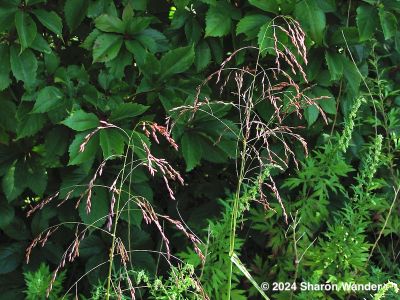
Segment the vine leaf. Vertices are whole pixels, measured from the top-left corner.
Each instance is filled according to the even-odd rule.
[[[320,9],[315,0],[303,0],[297,3],[295,7],[294,16],[299,20],[303,27],[305,31],[309,33],[313,41],[319,45],[321,45],[323,41],[325,28],[326,28],[326,18],[324,12]]]
[[[90,129],[96,128],[99,124],[99,120],[95,114],[91,113],[87,113],[83,110],[79,110],[75,112],[65,120],[61,123],[72,129],[76,131],[84,131]]]
[[[37,32],[37,28],[35,23],[31,17],[30,18],[29,14],[19,10],[16,14],[15,17],[15,23],[18,34],[20,45],[21,43],[21,52],[25,49],[31,46],[31,45],[35,39]]]
[[[123,42],[122,36],[114,34],[105,33],[98,36],[93,46],[93,62],[107,62],[117,57]]]

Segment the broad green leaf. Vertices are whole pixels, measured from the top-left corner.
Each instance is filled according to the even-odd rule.
[[[45,142],[45,146],[46,156],[54,157],[55,156],[59,156],[63,155],[67,147],[69,136],[69,134],[68,129],[62,126],[58,126],[49,131],[46,135]]]
[[[84,19],[87,11],[89,1],[87,0],[66,0],[64,8],[64,13],[66,22],[71,32],[77,28],[81,23]]]
[[[176,48],[170,51],[163,56],[160,61],[161,67],[161,77],[164,78],[168,77],[172,75],[184,72],[190,68],[194,61],[195,55],[193,46],[188,46],[186,47]]]
[[[59,190],[60,192],[59,199],[65,199],[70,192],[72,196],[81,196],[86,189],[88,180],[91,179],[86,180],[89,175],[90,170],[87,170],[86,166],[82,165],[76,168],[69,168],[64,171],[61,175],[62,179],[61,180],[61,185]],[[93,161],[93,158],[89,157],[88,159]],[[82,133],[78,135],[84,135]],[[99,145],[97,143],[96,147]],[[71,152],[70,155],[71,158]],[[79,146],[78,149],[79,151]],[[77,154],[72,154],[75,155]],[[81,164],[83,163],[78,163]]]
[[[261,53],[268,53],[272,54],[275,53],[274,48],[274,36],[273,38],[274,31],[272,26],[268,22],[261,27],[257,36],[258,45]]]
[[[380,7],[379,14],[380,21],[384,36],[386,40],[391,38],[396,34],[398,25],[396,16],[390,12],[387,11]]]
[[[145,60],[146,56],[146,51],[142,44],[135,40],[131,41],[125,41],[125,46],[128,51],[132,54],[133,54],[136,61],[138,65],[143,64]]]
[[[143,46],[151,52],[154,53],[167,51],[169,48],[169,44],[168,40],[164,34],[156,30],[151,28],[147,28],[137,35],[135,37]]]
[[[304,112],[305,120],[306,118],[309,127],[313,124],[314,124],[317,119],[320,112],[319,112],[318,108],[314,105],[307,105],[307,107],[305,107]]]
[[[198,44],[203,35],[203,29],[198,21],[194,18],[189,18],[187,22],[185,23],[184,28],[185,34],[189,44],[194,44],[194,45]]]
[[[134,18],[135,12],[134,14],[133,8],[131,4],[132,3],[128,3],[124,8],[122,14],[122,20],[124,23],[125,24],[130,20]]]
[[[34,113],[44,113],[49,111],[56,107],[60,102],[60,101],[63,97],[63,95],[61,91],[57,88],[53,86],[48,86],[44,88],[39,91],[34,107],[32,111]]]
[[[141,72],[142,72],[145,79],[149,78],[149,84],[154,79],[153,75],[157,74],[158,75],[159,74],[161,70],[161,66],[160,61],[156,58],[154,54],[147,52],[145,58],[143,62],[137,61],[138,66]]]
[[[15,180],[16,186],[23,189],[28,187],[32,191],[38,196],[42,196],[47,184],[47,173],[45,168],[35,159],[26,159],[22,160],[18,160],[15,166]]]
[[[9,202],[13,201],[16,197],[17,198],[23,191],[24,190],[17,186],[15,176],[15,165],[10,167],[4,176],[2,180],[2,186],[4,194]]]
[[[116,122],[125,119],[133,118],[142,114],[149,109],[149,106],[141,105],[143,104],[131,103],[123,103],[113,110],[110,116],[110,121],[112,122]]]
[[[349,86],[352,92],[356,95],[359,93],[359,87],[362,79],[360,74],[357,68],[351,60],[344,56],[341,56],[343,67],[343,71],[345,79],[346,78],[348,86]]]
[[[341,78],[343,74],[343,65],[342,58],[341,60],[342,55],[336,53],[332,53],[327,51],[325,54],[325,57],[329,71],[331,76],[331,80],[337,80]]]
[[[329,39],[329,44],[332,45],[341,45],[345,47],[347,46],[345,45],[358,45],[360,42],[359,30],[355,27],[351,26],[347,27],[338,27],[328,39]]]
[[[203,159],[213,163],[224,163],[228,160],[228,156],[223,149],[215,145],[215,141],[214,141],[209,137],[208,137],[201,135],[197,135],[197,139],[199,143],[199,147],[201,148],[203,154],[202,157]],[[205,152],[208,155],[204,155]]]
[[[131,201],[127,203],[128,199],[126,193],[122,195],[121,199],[123,210],[122,210],[120,218],[125,221],[129,223],[130,225],[134,225],[139,228],[141,224],[143,219],[143,215],[140,209],[135,202]],[[145,196],[136,188],[135,187],[134,191],[149,200],[149,196]],[[142,183],[139,185],[135,185],[138,187],[143,187],[147,185],[146,183]]]
[[[22,51],[30,46],[33,42],[35,38],[37,33],[37,29],[36,24],[33,20],[29,15],[29,14],[20,10],[16,13],[15,18],[15,23],[19,38],[19,41],[21,45],[21,51]]]
[[[46,53],[44,56],[44,61],[46,69],[48,74],[53,74],[56,70],[60,64],[60,60],[58,56],[53,52],[52,52],[48,54]]]
[[[130,19],[128,23],[127,24],[127,33],[132,34],[136,34],[143,31],[144,30],[149,27],[151,23],[153,18],[149,17],[136,17],[131,19]]]
[[[133,58],[131,53],[124,49],[124,50],[120,51],[118,55],[115,59],[112,60],[107,62],[106,65],[109,70],[110,73],[114,75],[116,79],[121,79],[125,74],[124,75],[125,68],[133,63]]]
[[[373,36],[378,24],[378,16],[376,7],[364,5],[360,5],[357,9],[357,15],[356,19],[358,31],[359,33],[360,41],[365,41],[370,40]]]
[[[24,246],[26,245],[19,243],[11,243],[13,244],[8,244],[0,246],[0,274],[6,274],[11,272],[15,270],[19,266],[22,261],[24,257]]]
[[[0,91],[2,91],[6,89],[11,83],[10,74],[11,67],[10,66],[10,61],[9,48],[4,44],[0,44],[0,56],[2,60],[2,65],[0,69]]]
[[[85,138],[89,132],[84,132],[76,135],[74,139],[69,148],[69,161],[68,165],[79,165],[87,162],[88,161],[93,161],[99,147],[99,139],[98,134],[93,135],[90,139],[85,145],[84,149],[80,148],[85,141]]]
[[[276,0],[249,0],[249,3],[254,6],[263,10],[267,12],[278,13],[279,9],[278,1]]]
[[[33,85],[36,80],[36,73],[38,65],[37,60],[35,56],[31,50],[27,49],[19,55],[19,52],[15,46],[10,48],[10,57],[11,69],[15,78],[24,82],[28,87]]]
[[[98,36],[94,43],[93,48],[93,62],[106,62],[111,60],[117,57],[123,42],[123,39],[121,35],[111,34],[105,33]]]
[[[114,10],[110,7],[114,5],[113,4],[111,0],[90,0],[89,3],[87,14],[87,15],[89,18],[93,18],[97,17],[102,14],[108,13],[109,9],[110,10]],[[111,15],[115,15],[114,14],[110,11]]]
[[[331,92],[327,89],[323,88],[317,86],[312,89],[312,94],[317,97],[322,97],[320,96],[329,97],[323,99],[317,100],[317,104],[321,107],[324,112],[330,114],[336,114],[336,102],[334,97]]]
[[[86,113],[86,112],[82,110],[78,110],[73,113],[65,120],[61,123],[76,131],[84,131],[89,129],[93,129],[99,126],[99,120],[95,114],[91,113]]]
[[[223,11],[217,7],[211,6],[213,7],[210,7],[206,15],[206,27],[205,31],[206,33],[206,37],[221,37],[226,35],[230,32],[231,26],[231,19],[229,15],[226,15],[224,11]]]
[[[196,69],[198,72],[202,70],[210,64],[211,60],[211,52],[209,47],[206,41],[204,40],[203,40],[196,46],[195,63]]]
[[[7,226],[11,223],[14,217],[15,213],[13,206],[7,204],[2,202],[0,202],[0,229],[2,229]]]
[[[50,46],[46,40],[39,34],[37,34],[35,39],[31,45],[30,48],[46,54],[50,54],[51,53],[51,49]]]
[[[100,132],[100,145],[102,149],[104,159],[108,159],[112,156],[119,156],[123,154],[124,150],[124,136],[120,131],[119,129],[111,128],[109,129],[102,129]]]
[[[249,39],[255,38],[263,25],[269,23],[272,19],[267,16],[259,14],[255,14],[257,15],[248,15],[241,19],[237,25],[236,32],[237,36],[238,35],[242,33],[246,35]]]
[[[294,14],[297,20],[299,20],[305,31],[309,34],[313,41],[319,45],[321,45],[323,41],[324,36],[324,32],[326,28],[326,20],[324,12],[320,9],[314,0],[302,0],[296,4]]]
[[[101,35],[101,31],[97,29],[94,29],[86,38],[81,45],[81,47],[87,50],[92,50],[93,44],[94,46],[95,40],[99,37],[97,36]]]
[[[105,32],[116,33],[124,33],[125,30],[125,26],[121,19],[118,18],[113,16],[104,14],[95,19],[95,26],[100,30]]]
[[[86,224],[93,224],[96,226],[100,227],[106,222],[109,209],[109,203],[106,190],[102,188],[93,188],[93,192],[90,200],[91,206],[89,214],[87,211],[87,207],[86,196],[79,206],[79,215],[82,221]]]
[[[22,114],[17,116],[18,121],[17,126],[17,138],[20,139],[27,137],[33,136],[43,128],[45,123],[46,123],[46,119],[44,115],[42,114],[30,114],[30,110],[25,110]]]
[[[14,26],[15,14],[18,10],[18,4],[14,5],[1,5],[0,8],[0,32],[4,32],[8,31],[13,24]]]
[[[184,133],[181,140],[182,152],[184,158],[186,163],[186,172],[190,171],[199,164],[203,153],[200,141],[201,137],[199,137],[197,133],[193,132],[187,132],[185,133]]]
[[[38,19],[42,24],[45,27],[56,34],[56,35],[61,36],[62,34],[62,30],[63,26],[62,23],[62,19],[53,11],[48,11],[41,9],[37,9],[33,11],[33,13]]]

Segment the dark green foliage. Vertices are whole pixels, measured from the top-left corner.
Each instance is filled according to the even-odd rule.
[[[76,224],[82,222],[106,229],[112,193],[107,189],[123,167],[126,148],[133,147],[131,160],[145,160],[147,156],[143,143],[157,156],[167,159],[184,177],[186,186],[170,183],[177,202],[173,202],[161,176],[152,177],[144,168],[132,169],[121,188],[149,200],[159,214],[170,214],[178,219],[176,208],[194,232],[209,246],[210,265],[201,266],[185,236],[168,228],[172,249],[196,267],[195,273],[213,300],[226,293],[229,243],[229,209],[217,204],[217,199],[231,198],[237,179],[234,162],[240,151],[237,145],[239,116],[229,103],[237,92],[233,78],[223,73],[219,83],[224,83],[225,89],[206,79],[220,69],[220,64],[237,50],[243,49],[224,64],[226,68],[251,68],[256,63],[269,67],[275,63],[273,22],[285,25],[278,15],[285,15],[299,22],[306,34],[308,64],[297,57],[307,76],[308,82],[299,74],[293,76],[309,98],[321,97],[315,106],[301,107],[303,119],[289,118],[282,120],[285,126],[293,127],[308,143],[310,154],[306,159],[299,144],[290,145],[300,162],[298,170],[292,161],[284,170],[271,170],[289,216],[289,224],[284,223],[282,208],[273,196],[267,193],[274,211],[254,206],[243,217],[236,250],[251,274],[259,282],[289,281],[332,282],[353,281],[383,283],[388,280],[398,280],[400,270],[398,265],[400,221],[398,199],[392,202],[399,181],[400,127],[400,34],[399,30],[400,2],[393,0],[344,1],[334,0],[158,0],[64,0],[60,1],[24,0],[0,0],[0,293],[9,299],[17,298],[25,288],[24,273],[30,296],[37,287],[42,298],[44,286],[34,286],[36,280],[49,280],[49,272],[43,261],[53,271],[75,236]],[[136,250],[165,251],[158,232],[144,223],[140,210],[125,195],[120,197],[127,210],[122,213],[118,235]],[[68,288],[90,269],[107,260],[111,241],[109,236],[92,228],[80,244],[81,255],[65,275],[69,286],[61,287],[62,280],[56,281],[59,289]],[[160,291],[152,290],[153,279],[168,273],[169,268],[156,254],[140,253],[131,260],[133,266],[150,274],[146,283],[153,298],[161,297]],[[172,136],[180,148],[176,152],[161,136],[159,142],[145,135],[142,124],[164,124],[166,116],[173,125]],[[260,297],[247,278],[236,269],[234,273],[232,299],[247,299]],[[79,294],[89,298],[95,284],[101,292],[107,268],[97,268],[93,274],[83,278],[78,287]],[[48,243],[32,252],[30,265],[24,263],[25,250],[33,239],[48,227],[62,223]],[[86,196],[77,204],[100,165],[106,158],[107,166],[93,191],[91,213],[87,213]],[[294,293],[298,299],[345,299],[345,293]],[[272,104],[260,102],[254,108],[266,123],[274,112]],[[198,99],[210,101],[206,107],[195,113],[176,109],[193,105]],[[44,208],[27,218],[28,209],[58,193]],[[241,196],[244,210],[256,194],[249,185]],[[277,32],[278,50],[293,46],[284,34]],[[286,151],[275,138],[270,147],[282,159]],[[288,299],[290,293],[273,293],[276,299]],[[187,281],[188,286],[176,286],[176,296],[194,282]],[[282,63],[281,69],[290,72],[290,64]],[[174,279],[172,274],[164,283],[169,286]],[[116,263],[113,272],[118,273],[121,265]]]

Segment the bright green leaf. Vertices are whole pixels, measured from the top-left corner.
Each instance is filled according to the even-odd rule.
[[[325,57],[329,71],[331,76],[331,80],[337,80],[341,78],[343,74],[343,65],[342,58],[341,60],[342,55],[336,53],[332,53],[327,51],[325,54]]]
[[[15,176],[15,166],[11,166],[8,170],[4,176],[2,180],[2,186],[4,194],[9,202],[10,202],[19,196],[23,191],[18,185],[17,187]]]
[[[33,42],[35,38],[37,33],[37,29],[36,24],[33,20],[29,15],[29,14],[20,10],[16,13],[15,18],[15,23],[19,38],[19,43],[20,41],[22,51],[30,46]]]
[[[15,18],[15,14],[18,10],[18,4],[14,5],[1,5],[0,8],[0,32],[4,32],[9,30],[12,25],[13,27]]]
[[[347,83],[353,93],[357,95],[359,91],[359,87],[361,83],[361,76],[357,68],[357,67],[351,60],[344,56],[341,56],[343,67],[343,71],[345,79],[346,77]]]
[[[143,64],[146,57],[146,51],[144,47],[139,42],[135,40],[130,40],[132,41],[125,41],[125,46],[128,51],[132,54],[133,54],[135,59],[138,64],[138,65]]]
[[[94,43],[93,48],[93,62],[106,62],[111,60],[117,57],[123,42],[123,39],[121,35],[110,34],[106,33],[107,34],[102,34],[98,36]]]
[[[125,74],[124,73],[126,66],[132,65],[133,59],[132,54],[124,49],[124,50],[120,51],[118,55],[115,59],[112,60],[107,62],[106,65],[109,70],[109,72],[115,76],[115,78],[119,79],[123,78]]]
[[[116,33],[124,33],[125,27],[125,26],[121,19],[118,18],[113,16],[104,14],[95,19],[95,26],[100,30],[105,32]]]
[[[170,51],[163,56],[160,61],[161,67],[161,77],[164,78],[168,77],[172,75],[184,72],[190,68],[194,61],[195,55],[193,46],[184,47],[176,48]]]
[[[45,27],[56,34],[56,35],[61,36],[62,34],[62,29],[63,27],[61,18],[53,11],[49,11],[51,12],[41,9],[37,9],[33,11],[33,13],[38,19],[42,24]]]
[[[379,11],[379,15],[380,21],[384,36],[386,40],[391,38],[396,34],[397,30],[397,19],[395,15],[381,8]]]
[[[375,31],[378,24],[378,16],[376,8],[371,6],[364,5],[360,5],[357,9],[357,15],[356,19],[358,31],[359,33],[360,41],[365,41],[370,40],[373,36]]]
[[[99,139],[98,134],[93,135],[88,142],[83,146],[86,146],[82,149],[81,145],[85,142],[85,138],[88,132],[84,132],[76,135],[74,139],[69,148],[69,161],[68,165],[79,165],[85,163],[89,161],[93,161],[95,155],[99,147]]]
[[[184,158],[186,163],[186,170],[187,172],[192,170],[193,168],[199,164],[202,156],[202,149],[200,140],[201,138],[196,133],[188,132],[189,133],[184,133],[181,140],[182,152]]]
[[[91,206],[90,211],[91,212],[87,213],[87,202],[82,200],[78,208],[79,212],[79,215],[82,221],[86,224],[93,224],[96,226],[100,227],[106,222],[109,209],[109,203],[106,190],[101,188],[93,188],[93,192],[90,200]]]
[[[11,69],[13,73],[15,78],[24,82],[27,86],[31,86],[35,83],[36,79],[36,73],[38,65],[37,60],[35,56],[31,50],[27,49],[20,54],[15,46],[10,48],[10,55]]]
[[[279,9],[279,6],[277,1],[275,0],[249,0],[249,3],[254,6],[263,10],[267,12],[278,13]]]
[[[149,109],[149,106],[141,105],[143,104],[133,103],[123,103],[113,110],[110,117],[110,121],[112,122],[116,122],[125,119],[133,118],[142,114]]]
[[[231,26],[231,20],[230,16],[225,14],[224,11],[221,10],[217,7],[211,6],[213,7],[210,7],[206,15],[206,26],[205,33],[206,31],[206,36],[213,37],[221,37],[226,35],[230,32]]]
[[[268,23],[272,20],[267,16],[259,14],[255,14],[257,15],[248,15],[241,19],[237,25],[236,31],[237,35],[241,34],[242,33],[246,35],[248,39],[255,38],[263,25]]]
[[[274,40],[273,36],[274,32],[273,28],[270,23],[265,23],[260,29],[258,35],[258,45],[261,53],[271,53],[269,54],[275,53],[274,46]]]
[[[148,28],[152,21],[152,18],[150,17],[136,17],[131,19],[130,19],[128,23],[127,24],[127,33],[132,34],[137,34]]]
[[[318,100],[317,101],[318,105],[320,106],[325,113],[332,114],[336,114],[336,102],[334,97],[331,92],[327,89],[323,88],[317,86],[312,89],[312,94],[316,97],[329,97]]]
[[[88,5],[88,0],[66,0],[64,8],[65,19],[68,26],[71,32],[77,28],[81,23],[84,19],[87,11]]]
[[[100,145],[102,149],[104,159],[108,159],[112,156],[119,156],[123,154],[124,150],[124,135],[118,130],[120,129],[111,128],[109,129],[104,129],[100,131]]]
[[[95,114],[91,113],[86,113],[86,112],[82,110],[77,110],[79,111],[76,111],[65,120],[61,123],[76,131],[84,131],[89,129],[93,129],[99,126],[99,120]]]
[[[320,9],[314,0],[302,0],[296,4],[294,14],[297,20],[299,20],[304,29],[311,37],[317,44],[321,45],[324,37],[324,32],[326,28],[326,20],[324,12]]]
[[[308,105],[304,110],[305,120],[306,118],[309,127],[316,121],[320,112],[319,112],[318,108],[314,105]]]
[[[63,97],[63,95],[61,91],[57,88],[53,86],[48,86],[44,88],[39,91],[34,107],[32,111],[34,113],[42,113],[50,111],[58,105]]]
[[[17,126],[17,138],[20,139],[27,137],[32,136],[41,130],[46,122],[46,119],[44,115],[40,114],[31,114],[30,111],[25,108],[24,109],[24,110],[21,114],[17,116],[18,121]]]
[[[46,54],[50,54],[51,53],[51,49],[49,44],[48,43],[42,36],[43,35],[38,34],[33,42],[30,47],[31,48],[38,51]]]

